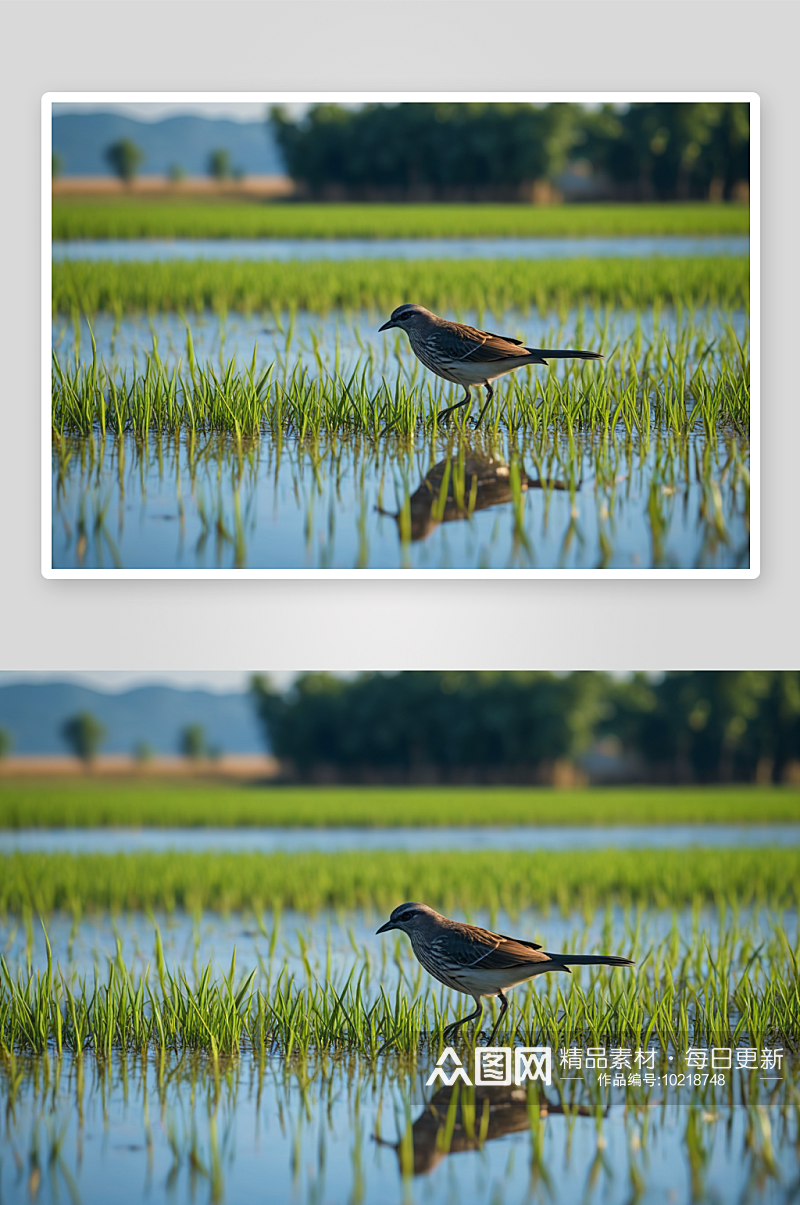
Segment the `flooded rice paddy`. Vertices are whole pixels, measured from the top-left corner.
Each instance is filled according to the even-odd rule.
[[[321,910],[314,915],[292,909],[222,913],[214,911],[123,912],[51,913],[45,920],[46,927],[30,916],[10,916],[4,921],[2,955],[13,975],[30,964],[34,969],[46,967],[48,940],[54,961],[69,975],[91,978],[95,971],[106,975],[109,965],[120,958],[129,973],[143,973],[158,963],[157,943],[169,968],[198,972],[209,965],[216,976],[227,975],[236,949],[237,979],[255,969],[265,984],[274,981],[284,969],[293,976],[343,987],[351,974],[360,979],[364,996],[408,988],[425,1006],[430,1024],[435,1020],[434,1001],[450,1001],[458,1011],[460,997],[432,981],[414,959],[409,941],[398,932],[378,937],[375,931],[387,917],[373,908],[357,910]],[[459,918],[543,944],[548,950],[628,952],[632,958],[651,957],[662,945],[671,958],[697,947],[717,961],[723,946],[727,953],[739,946],[761,954],[775,938],[794,949],[799,938],[797,909],[741,908],[734,915],[712,906],[667,909],[614,906],[583,912],[527,908],[513,915],[501,909],[477,909]],[[512,1011],[524,1009],[526,992],[549,993],[569,989],[550,976],[532,988],[517,988]],[[756,957],[751,973],[760,982],[769,968]],[[587,985],[590,973],[576,969],[573,978]]]
[[[356,1057],[287,1064],[271,1056],[212,1061],[199,1055],[29,1056],[0,1064],[0,1096],[6,1105],[0,1187],[4,1202],[59,1201],[281,1202],[408,1203],[551,1201],[608,1203],[688,1201],[786,1202],[795,1198],[798,1174],[796,1109],[788,1087],[762,1093],[757,1103],[730,1104],[725,1089],[689,1092],[661,1087],[639,1102],[607,1104],[601,1091],[581,1101],[566,1082],[532,1092],[524,1087],[463,1089],[425,1087],[427,1069],[410,1069],[385,1055],[372,1064]]]
[[[446,1202],[531,1202],[791,1201],[798,1186],[798,1053],[776,1038],[760,1045],[781,1050],[780,1066],[763,1067],[747,1053],[746,1030],[732,1045],[731,1070],[686,1074],[684,1043],[670,1043],[659,1028],[639,1048],[653,1053],[652,1082],[634,1071],[603,1081],[586,1050],[623,1050],[635,1062],[637,1043],[603,1032],[562,1038],[573,1065],[564,1063],[554,1034],[552,1083],[469,1088],[428,1085],[440,1048],[423,1038],[413,1052],[354,1047],[352,1043],[288,1049],[282,1039],[243,1041],[237,1054],[213,1054],[185,1045],[87,1044],[81,1053],[51,1044],[46,1052],[0,1050],[0,1100],[3,1106],[0,1189],[3,1201],[159,1201]],[[421,999],[430,1019],[447,999],[413,961],[406,938],[374,936],[381,918],[362,913],[308,917],[286,913],[282,918],[211,914],[48,919],[53,958],[71,981],[103,982],[162,965],[183,966],[188,983],[202,986],[205,965],[225,976],[233,945],[237,947],[236,983],[254,969],[267,999],[281,970],[301,984],[331,983],[346,1001],[347,978],[354,969],[365,999],[399,990]],[[716,910],[634,914],[617,908],[590,918],[529,913],[513,918],[478,914],[472,920],[541,940],[545,933],[549,949],[620,948],[658,960],[666,949],[706,948],[713,964],[726,949],[731,965],[756,950],[754,979],[761,983],[758,955],[782,930],[797,945],[797,913],[740,916],[741,932]],[[28,921],[7,928],[4,957],[12,977],[29,965],[45,970],[48,959],[42,929]],[[560,1011],[554,975],[512,994],[514,1031],[501,1036],[501,1043],[539,1045],[544,1035],[524,1026],[536,992]],[[611,980],[597,980],[603,1008],[611,1004]],[[471,1072],[472,1051],[461,1039],[455,1046]],[[692,1047],[710,1058],[711,1041],[697,1036]],[[577,985],[592,986],[586,972],[577,972]],[[162,954],[153,938],[158,923]]]
[[[249,436],[187,423],[185,407],[178,427],[150,420],[144,432],[125,425],[75,434],[66,426],[53,445],[53,567],[60,569],[602,569],[740,569],[749,567],[749,424],[729,415],[738,412],[736,374],[745,371],[748,325],[745,313],[581,310],[543,320],[530,314],[458,314],[462,320],[520,335],[540,346],[602,346],[607,358],[598,371],[561,364],[538,379],[531,369],[496,383],[497,406],[479,432],[461,418],[450,427],[437,426],[432,416],[458,393],[423,370],[403,339],[378,334],[384,314],[192,315],[188,345],[186,317],[169,313],[145,317],[99,316],[93,325],[97,356],[120,398],[141,378],[179,398],[188,364],[205,365],[216,389],[234,369],[262,382],[260,430]],[[94,362],[88,325],[56,319],[53,328],[54,351],[62,370],[76,372]],[[106,390],[105,406],[113,418],[112,393]]]

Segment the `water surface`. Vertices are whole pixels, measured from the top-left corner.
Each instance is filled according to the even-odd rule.
[[[558,851],[609,849],[662,849],[691,848],[784,847],[800,845],[800,824],[787,824],[742,826],[719,824],[657,826],[619,826],[611,829],[582,827],[534,827],[438,828],[418,830],[406,828],[367,829],[363,828],[313,829],[249,828],[182,828],[21,829],[0,831],[0,854],[19,852],[60,853],[110,853],[145,851],[311,852],[396,850],[415,851],[436,850],[527,850]]]
[[[54,568],[197,569],[397,569],[537,569],[746,568],[749,564],[749,491],[745,465],[733,436],[709,445],[702,432],[688,438],[688,456],[655,432],[644,439],[579,435],[554,439],[546,457],[523,439],[440,436],[414,452],[388,437],[375,446],[332,438],[255,442],[243,447],[228,436],[91,440],[66,439],[53,458],[53,564]],[[479,487],[472,512],[455,497],[452,466],[460,463]],[[515,506],[510,485],[511,464],[517,462],[522,476],[521,506]],[[449,478],[443,510],[437,510],[445,473]]]
[[[133,911],[112,915],[100,912],[74,916],[59,911],[48,916],[45,923],[54,962],[67,976],[107,977],[109,965],[121,956],[130,972],[141,973],[156,966],[155,933],[158,928],[167,965],[191,969],[190,979],[209,963],[217,976],[227,976],[235,947],[239,975],[258,969],[260,984],[275,979],[283,967],[304,983],[309,977],[343,986],[352,972],[361,977],[365,997],[411,984],[421,998],[431,987],[438,999],[440,990],[414,959],[409,941],[401,933],[375,934],[387,915],[373,910],[322,910],[313,917],[299,911],[193,912],[178,910],[151,914]],[[453,917],[542,944],[546,949],[569,952],[606,950],[618,952],[650,951],[669,939],[692,949],[706,942],[712,954],[725,937],[731,918],[715,907],[671,909],[628,909],[617,905],[589,912],[525,909],[513,916],[500,909],[448,910]],[[1,951],[11,972],[47,965],[47,949],[44,927],[30,918],[10,917],[4,926]],[[744,934],[758,932],[751,948],[771,943],[780,929],[794,949],[798,930],[798,911],[789,907],[780,913],[742,908],[737,915]],[[759,958],[748,969],[753,983],[764,983],[766,971]],[[558,987],[551,976],[539,981],[534,991],[549,991]],[[588,982],[588,969],[573,969],[575,982]],[[519,988],[511,1004],[523,1005],[525,988]],[[443,992],[457,1010],[460,996]]]
[[[0,1097],[5,1115],[0,1147],[0,1193],[4,1202],[186,1202],[238,1203],[264,1201],[390,1205],[548,1201],[577,1205],[714,1201],[782,1203],[792,1200],[799,1170],[797,1111],[788,1086],[764,1093],[759,1105],[730,1104],[722,1090],[684,1095],[678,1089],[652,1090],[637,1103],[595,1104],[593,1090],[559,1082],[527,1101],[525,1090],[491,1089],[477,1091],[476,1115],[486,1120],[484,1143],[476,1142],[456,1101],[451,1141],[437,1140],[453,1090],[425,1088],[430,1059],[412,1067],[391,1059],[329,1058],[306,1064],[247,1055],[218,1063],[186,1053],[164,1056],[28,1058],[0,1065]]]
[[[99,358],[125,372],[142,371],[155,347],[164,366],[187,365],[187,317],[190,325],[194,360],[221,367],[232,359],[240,369],[250,367],[254,354],[257,373],[274,363],[278,369],[306,368],[315,375],[334,371],[346,380],[356,368],[366,368],[370,384],[377,388],[383,379],[393,384],[398,377],[409,384],[424,382],[443,406],[458,399],[462,392],[426,371],[410,351],[407,337],[399,330],[379,331],[389,314],[379,312],[334,310],[324,315],[301,311],[291,315],[275,312],[194,312],[186,317],[173,311],[114,315],[105,311],[93,316],[90,326],[84,315],[78,322],[58,314],[52,322],[52,348],[61,363],[91,364],[93,333]],[[682,339],[690,326],[695,335],[698,361],[705,349],[717,347],[730,329],[744,346],[749,332],[749,316],[742,310],[727,312],[707,307],[678,312],[673,306],[638,310],[598,309],[586,306],[564,312],[510,309],[498,313],[487,310],[443,311],[444,317],[519,338],[531,346],[546,348],[579,347],[608,353],[634,338],[656,345],[663,334],[672,344]],[[493,383],[500,391],[512,380],[535,382],[535,370],[525,369]],[[569,363],[555,361],[551,370],[563,377]],[[667,359],[659,352],[655,362],[660,369],[667,368]],[[703,358],[707,370],[714,371],[714,356]]]
[[[750,236],[683,237],[662,236],[658,237],[567,238],[388,239],[174,239],[85,240],[55,241],[52,246],[53,260],[124,261],[152,262],[170,260],[250,260],[303,261],[367,259],[536,259],[677,257],[748,256],[750,252]]]

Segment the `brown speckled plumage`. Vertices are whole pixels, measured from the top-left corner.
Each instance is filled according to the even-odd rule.
[[[379,934],[395,928],[405,932],[411,941],[415,956],[427,972],[451,989],[472,996],[477,1007],[474,1012],[447,1027],[445,1035],[482,1014],[482,996],[498,996],[502,1002],[500,1014],[488,1042],[490,1046],[509,1004],[504,991],[550,970],[568,972],[571,965],[605,965],[615,967],[629,967],[635,965],[631,960],[614,955],[556,954],[544,951],[540,945],[446,918],[428,906],[410,901],[395,908],[388,922],[378,930]]]
[[[444,379],[460,385],[466,390],[462,401],[440,412],[437,418],[444,419],[454,410],[471,402],[471,388],[476,385],[486,387],[487,400],[477,420],[479,424],[493,396],[491,381],[526,364],[546,365],[548,360],[561,358],[602,359],[599,353],[584,351],[535,349],[525,346],[522,341],[444,319],[416,304],[403,304],[393,311],[390,319],[379,330],[398,328],[406,331],[413,351],[425,367]]]

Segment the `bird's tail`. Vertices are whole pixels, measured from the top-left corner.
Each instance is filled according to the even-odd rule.
[[[603,359],[603,354],[580,350],[550,350],[527,348],[531,355],[539,357],[539,362],[545,363],[550,359],[559,358],[578,358],[588,360]]]
[[[548,957],[566,969],[570,966],[601,965],[616,967],[631,967],[635,965],[634,961],[619,956],[607,955],[567,954],[558,954],[548,953]]]

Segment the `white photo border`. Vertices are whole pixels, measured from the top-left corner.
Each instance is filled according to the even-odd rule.
[[[171,579],[220,580],[229,579],[424,579],[554,579],[558,580],[663,579],[756,579],[760,573],[761,517],[760,420],[760,96],[752,92],[367,92],[49,92],[43,95],[41,115],[41,472],[42,476],[41,571],[44,579]],[[463,569],[319,569],[315,568],[231,569],[58,569],[53,567],[52,460],[52,113],[54,104],[197,103],[249,103],[266,105],[328,102],[340,104],[422,102],[434,101],[467,102],[579,103],[686,102],[747,102],[750,106],[750,293],[751,398],[750,451],[750,566],[744,569]]]

